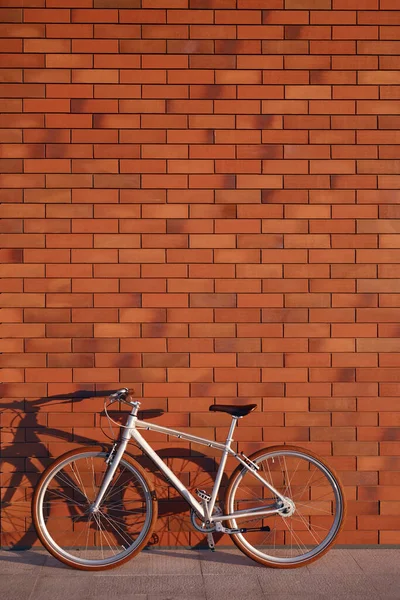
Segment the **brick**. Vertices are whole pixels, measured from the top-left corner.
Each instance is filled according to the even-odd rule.
[[[301,99],[309,98],[311,99],[318,98],[331,99],[331,88],[328,86],[314,86],[310,85],[306,86],[292,86],[288,85],[285,89],[285,97],[289,99]]]
[[[236,6],[240,9],[246,8],[253,9],[259,9],[264,7],[262,0],[238,0],[238,5]],[[220,4],[220,8],[235,8],[233,0],[219,0]],[[271,0],[270,4],[271,8],[283,8],[283,4],[282,0]],[[192,2],[200,2],[200,0],[192,0]]]
[[[337,40],[331,41],[315,41],[311,40],[310,43],[310,54],[318,54],[322,55],[326,54],[331,55],[339,55],[344,54],[349,55],[356,54],[357,44],[356,40],[342,41],[344,40],[336,41]],[[365,43],[363,42],[359,42],[360,44]]]
[[[30,173],[40,173],[44,172],[49,173],[70,173],[70,161],[66,159],[26,159],[24,162],[25,172]]]
[[[43,55],[39,54],[30,55],[26,54],[4,54],[3,52],[2,57],[3,62],[2,65],[4,67],[12,67],[16,68],[21,67],[25,67],[29,68],[34,67],[39,68],[45,66],[45,60]]]
[[[384,55],[390,55],[395,54],[398,52],[400,45],[398,41],[359,41],[357,44],[357,49],[359,54],[367,54],[371,55],[375,54]]]
[[[333,39],[359,39],[363,40],[368,39],[378,39],[378,26],[334,26],[333,29]]]
[[[353,114],[357,111],[355,109],[356,107],[355,102],[351,100],[310,100],[309,106],[309,110],[310,114]]]
[[[92,69],[84,69],[74,68],[72,72],[72,83],[81,83],[85,84],[100,83],[118,83],[118,71],[109,69],[108,70]],[[81,61],[84,62],[91,62],[90,57],[86,57],[90,60]],[[76,66],[84,67],[88,65],[83,64]]]
[[[305,324],[285,324],[284,329],[285,337],[319,337],[324,338],[328,336],[329,327],[325,325],[307,323]]]
[[[307,395],[309,396],[330,395],[331,385],[328,383],[290,383],[286,384],[287,391],[286,395],[290,397],[294,396],[295,397]]]
[[[28,53],[36,53],[38,54],[43,53],[56,54],[67,53],[71,52],[71,41],[67,39],[61,39],[57,40],[51,39],[28,39],[24,41],[24,51]]]
[[[310,9],[314,10],[319,9],[328,9],[332,8],[331,4],[331,0],[285,0],[285,8],[290,9]]]
[[[3,98],[44,98],[44,86],[40,84],[32,83],[26,84],[8,83],[0,85],[0,91]],[[21,122],[21,126],[23,126]]]
[[[379,100],[375,101],[369,100],[359,100],[357,103],[357,111],[361,114],[399,114],[398,106],[396,102],[391,100]]]
[[[310,83],[313,84],[341,85],[350,84],[356,84],[356,76],[355,72],[351,71],[326,71],[320,70],[322,71],[312,71],[310,74]],[[371,88],[371,93],[376,93],[375,89]],[[347,92],[343,86],[343,93]],[[378,97],[374,95],[370,97]],[[351,89],[358,89],[354,87]],[[333,91],[335,95],[335,88]]]
[[[93,67],[93,59],[90,55],[80,54],[61,54],[56,53],[46,56],[46,67],[57,69],[62,69],[66,68],[73,69],[87,69]],[[40,67],[45,65],[38,64],[39,65],[34,65]]]
[[[377,158],[377,146],[337,146],[332,149],[332,158]]]
[[[4,100],[1,105],[4,113],[17,113],[21,112],[22,108],[22,101],[17,99],[10,99],[8,100]]]
[[[25,8],[24,11],[24,22],[41,23],[39,22],[62,23],[69,23],[70,19],[70,11],[67,9],[47,9]]]
[[[54,22],[53,23],[49,22],[46,26],[46,38],[58,38],[56,39],[64,38],[72,39],[73,38],[91,38],[93,34],[93,25],[89,24],[71,24],[68,22],[64,22],[60,25]]]
[[[0,26],[0,34],[3,38],[7,37],[14,38],[14,37],[21,38],[34,38],[36,37],[41,38],[45,36],[45,32],[44,25],[31,24],[10,23],[12,24],[5,24]]]

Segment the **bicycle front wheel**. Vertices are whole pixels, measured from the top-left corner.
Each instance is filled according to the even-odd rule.
[[[313,453],[293,446],[278,446],[260,450],[249,457],[259,468],[258,473],[281,494],[294,502],[294,511],[285,513],[281,512],[266,516],[249,516],[230,520],[229,527],[246,529],[243,533],[231,535],[232,539],[241,551],[254,560],[267,566],[278,568],[294,568],[304,566],[325,554],[334,542],[343,524],[345,512],[345,502],[343,490],[339,480],[334,472],[323,460]],[[249,511],[268,507],[274,510],[279,504],[279,498],[265,485],[255,478],[251,472],[240,465],[232,475],[226,494],[226,514],[232,514],[236,511]]]
[[[51,554],[67,565],[84,570],[99,570],[112,568],[118,566],[138,553],[146,544],[151,534],[157,515],[157,503],[154,491],[143,468],[129,455],[125,455],[120,462],[98,511],[94,512],[89,509],[96,498],[108,466],[107,459],[108,453],[99,447],[88,447],[69,452],[61,456],[44,471],[35,490],[32,505],[33,520],[39,539]]]

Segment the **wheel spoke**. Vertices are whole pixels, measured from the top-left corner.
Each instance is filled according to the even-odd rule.
[[[300,492],[298,497],[300,497],[301,498],[304,492],[307,488],[309,488],[310,483],[312,479],[313,478],[316,471],[313,471],[310,477],[305,485]]]
[[[87,497],[86,496],[74,483],[71,479],[67,476],[60,472],[58,472],[55,478],[58,477],[64,485],[70,487],[77,492],[87,501]]]
[[[85,489],[85,487],[81,478],[78,467],[76,465],[76,472],[74,466],[75,462],[75,461],[69,465],[73,474],[82,487],[83,489],[83,494],[88,502],[89,502],[89,499]]]
[[[75,500],[64,493],[57,489],[55,490],[53,489],[48,491],[53,494],[60,499],[64,499],[67,500],[67,504],[79,506],[83,507],[86,505],[82,503]],[[52,501],[47,501],[48,504]],[[53,500],[54,503],[57,500]]]
[[[129,546],[132,541],[125,537],[123,532],[121,528],[115,520],[100,511],[99,513],[101,517],[103,517],[111,526],[124,541],[125,541]]]
[[[332,511],[329,511],[318,508],[312,505],[311,506],[303,503],[300,503],[296,502],[296,507],[301,506],[308,506],[314,511],[316,511],[331,515],[332,515]]]
[[[115,486],[125,470],[125,467],[118,475],[115,481],[112,485],[108,493],[106,494],[105,499],[106,500],[111,496],[113,495],[112,492],[115,487]]]
[[[286,475],[287,481],[287,485],[285,489],[284,494],[285,496],[289,491],[289,497],[292,497],[292,495],[290,483],[290,476],[288,472],[286,460],[286,456],[283,456],[283,461]],[[294,478],[294,473],[293,476]]]
[[[96,499],[97,495],[97,491],[95,481],[95,474],[94,470],[93,457],[91,457],[92,476],[92,481],[93,495],[93,499]]]
[[[294,471],[291,479],[293,480],[294,477],[297,471],[301,461],[299,460],[297,464],[296,468]],[[283,495],[286,495],[288,490],[288,487],[286,487],[283,493]],[[290,498],[293,498],[293,495],[290,488],[289,487]],[[290,480],[289,478],[289,484],[288,484],[290,487]]]
[[[71,532],[71,521],[73,525],[80,517],[80,515],[72,517],[61,517],[58,519],[56,520],[58,521],[61,519],[68,519],[70,523],[67,528],[64,529],[60,531],[59,529],[58,531],[58,535],[62,536],[61,537],[68,532]]]
[[[86,556],[88,552],[88,547],[90,530],[90,526],[92,519],[93,515],[91,514],[90,513],[86,528],[87,533],[86,536],[85,552]]]
[[[305,524],[307,528],[308,531],[319,529],[322,531],[329,531],[328,528],[324,527],[308,522],[301,514],[301,517],[299,512],[299,516],[298,518],[295,514],[291,517],[292,519],[297,521],[302,524]]]
[[[112,507],[101,505],[102,507],[112,511],[113,512],[122,512],[125,514],[143,515],[143,511],[132,511],[124,509],[119,509],[115,507]]]
[[[300,521],[304,524],[306,528],[310,533],[314,539],[317,545],[320,543],[320,540],[318,540],[311,530],[308,523],[301,513],[299,513]]]
[[[127,484],[126,483],[122,483],[117,489],[116,487],[112,493],[111,494],[111,489],[110,491],[105,498],[105,501],[107,501],[111,498],[120,493],[126,488],[127,488]]]
[[[94,513],[93,512],[93,517],[98,527],[99,531],[100,545],[100,549],[103,560],[104,558],[104,551],[102,541],[102,529],[100,519],[98,514]]]
[[[299,548],[304,550],[307,551],[307,549],[299,537],[294,531],[292,527],[287,524],[286,519],[283,519],[284,524],[292,535],[292,538],[297,538],[298,542],[297,543]]]

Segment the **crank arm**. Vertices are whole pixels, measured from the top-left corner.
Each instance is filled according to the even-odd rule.
[[[207,533],[207,542],[210,549],[210,550],[214,552],[215,550],[215,545],[213,535],[212,533]]]

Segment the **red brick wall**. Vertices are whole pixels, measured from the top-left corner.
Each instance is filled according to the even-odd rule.
[[[103,399],[56,400],[50,396],[132,385],[145,406],[169,411],[159,422],[222,438],[229,418],[207,413],[210,403],[252,400],[260,411],[239,423],[237,445],[245,453],[275,442],[297,443],[326,457],[342,476],[349,503],[349,515],[341,543],[400,543],[399,325],[400,137],[400,5],[391,0],[2,0],[0,10],[1,182],[2,218],[2,335],[3,397],[1,404],[3,458],[1,478],[3,544],[23,544],[29,539],[29,492],[50,455],[57,455],[88,438],[103,439],[98,413]],[[216,470],[212,455],[207,459],[184,460],[187,481],[193,484],[193,464]],[[196,535],[175,533],[159,536],[163,543],[195,543]],[[189,453],[187,446],[154,436],[155,447]],[[161,525],[176,530],[169,515]]]

